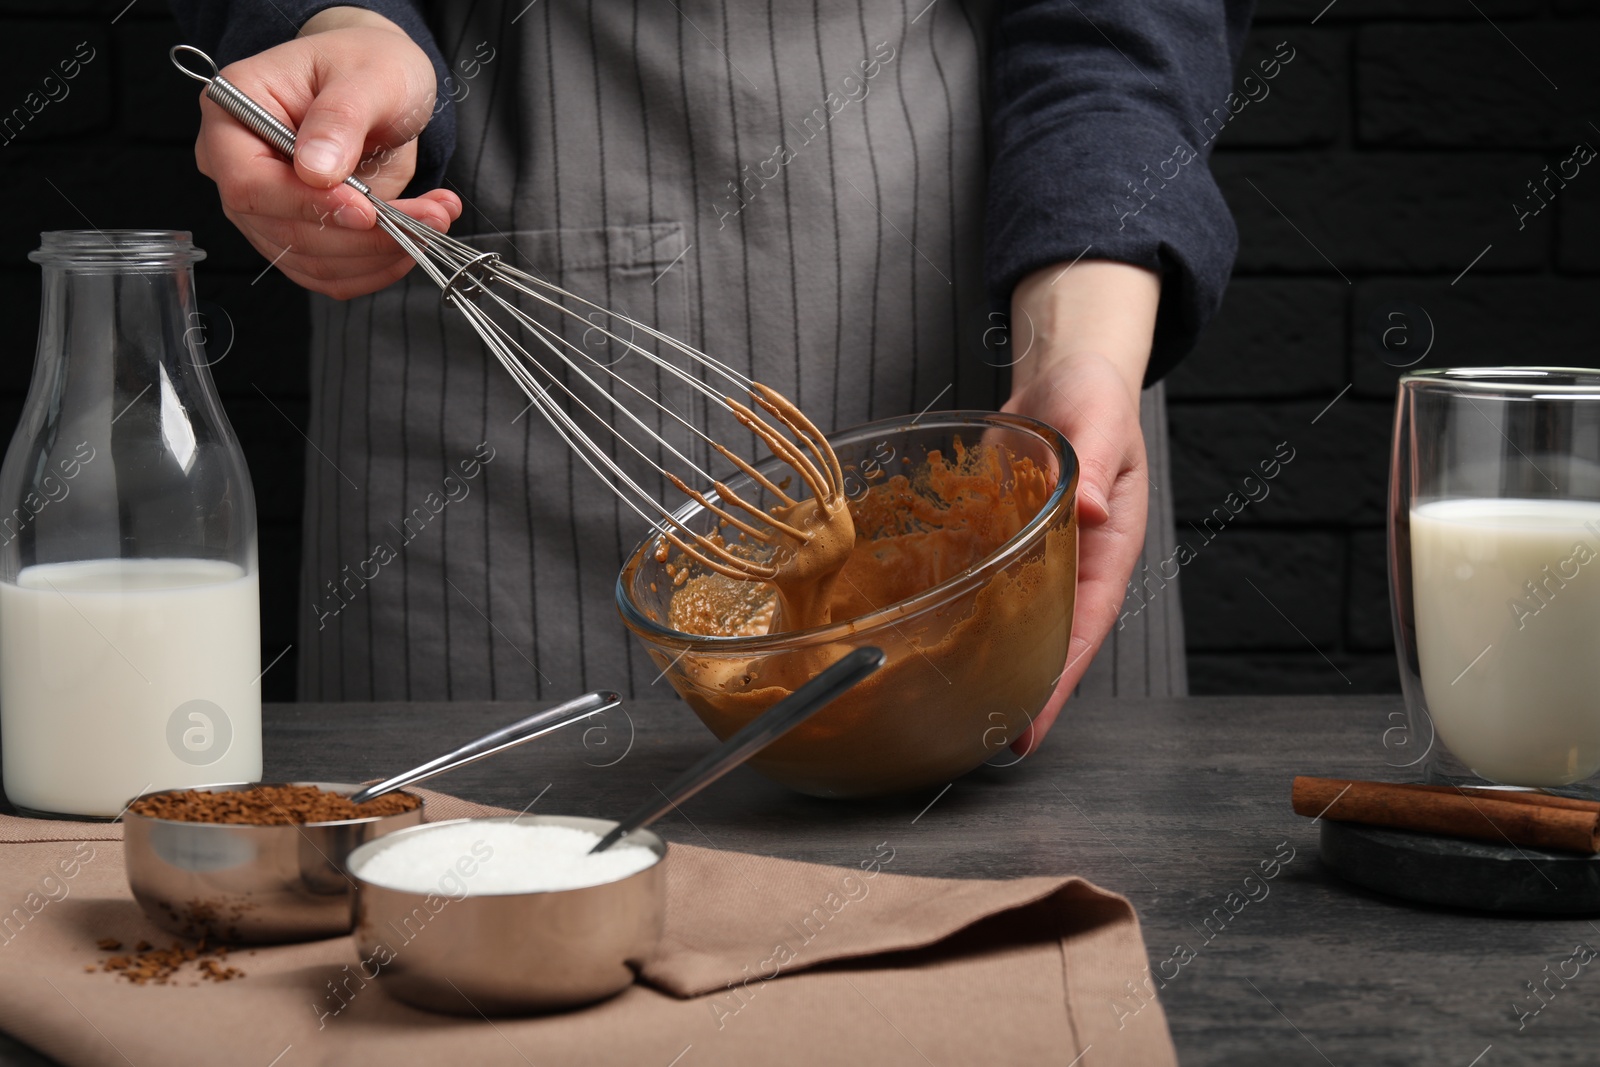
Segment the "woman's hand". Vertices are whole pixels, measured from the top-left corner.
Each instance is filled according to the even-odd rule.
[[[1139,416],[1139,396],[1149,356],[1160,292],[1160,276],[1142,268],[1113,261],[1081,261],[1072,266],[1058,265],[1027,276],[1013,292],[1010,334],[1017,353],[1011,396],[1003,410],[1029,415],[1056,426],[1069,440],[1078,457],[1079,566],[1073,627],[1066,668],[1042,713],[1011,746],[1019,755],[1031,752],[1047,732],[1116,622],[1129,577],[1143,549],[1150,484]]]
[[[373,206],[342,181],[354,172],[385,200],[399,195],[415,173],[416,137],[432,116],[436,90],[434,70],[425,53],[388,19],[358,8],[330,8],[309,19],[298,38],[226,67],[222,73],[248,95],[298,131],[294,164],[210,100],[201,97],[202,122],[195,153],[199,170],[216,182],[225,213],[258,251],[300,286],[344,300],[381,289],[405,275],[414,263],[376,224]],[[393,202],[397,209],[443,232],[461,213],[461,203],[454,193],[437,189],[416,199]]]

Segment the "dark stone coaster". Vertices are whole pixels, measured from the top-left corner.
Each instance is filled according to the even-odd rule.
[[[1321,826],[1320,851],[1323,864],[1345,880],[1378,892],[1421,903],[1485,911],[1558,915],[1600,914],[1600,857],[1503,845],[1325,820]]]

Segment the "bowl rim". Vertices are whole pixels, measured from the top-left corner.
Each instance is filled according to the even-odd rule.
[[[1075,507],[1080,470],[1076,453],[1064,434],[1049,424],[1027,415],[971,409],[952,409],[913,416],[898,416],[861,424],[828,435],[830,442],[839,437],[867,437],[924,427],[978,430],[993,427],[1029,432],[1055,450],[1061,465],[1061,477],[1040,510],[1012,537],[975,564],[921,592],[856,618],[809,629],[748,636],[687,635],[648,618],[633,604],[627,592],[627,579],[634,563],[655,539],[655,533],[642,539],[628,555],[615,585],[615,597],[625,625],[640,637],[657,644],[702,654],[747,656],[781,647],[785,651],[833,643],[845,639],[860,640],[865,636],[960,597],[988,582],[992,575],[1008,566],[1059,511]],[[702,507],[691,500],[672,512],[680,520]]]
[[[418,807],[401,812],[350,819],[300,823],[261,824],[251,823],[227,823],[169,819],[145,815],[133,810],[133,804],[147,798],[166,794],[193,791],[239,791],[255,787],[312,786],[331,792],[341,792],[348,796],[364,788],[361,784],[318,781],[262,781],[258,782],[225,782],[175,787],[144,792],[129,801],[120,818],[125,823],[131,818],[148,824],[233,830],[274,830],[353,826],[378,823],[385,820],[413,814],[425,814],[427,805],[426,798],[420,794],[403,789],[394,791],[415,797],[419,802]]]
[[[359,872],[359,866],[378,852],[402,839],[442,827],[474,823],[546,824],[565,825],[575,821],[606,824],[607,832],[618,825],[618,821],[589,816],[513,813],[508,815],[468,817],[423,823],[395,831],[359,845],[346,856],[344,868],[357,885],[358,892],[377,890],[421,899],[437,893],[399,888],[363,877]],[[590,885],[557,889],[523,890],[471,893],[454,903],[461,903],[471,899],[497,899],[527,897],[544,897],[588,891],[626,883],[662,868],[670,850],[670,844],[646,826],[630,832],[628,838],[648,838],[648,841],[633,840],[656,854],[655,862],[624,877]]]

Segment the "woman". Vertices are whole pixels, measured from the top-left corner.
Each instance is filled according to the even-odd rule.
[[[1226,100],[1249,5],[1196,0],[1142,6],[1095,0],[1003,4],[829,0],[761,7],[690,0],[597,4],[492,0],[419,6],[400,0],[337,6],[299,0],[178,1],[190,34],[227,64],[226,75],[300,130],[293,166],[206,100],[196,161],[217,183],[227,214],[276,267],[313,292],[312,401],[302,588],[301,697],[309,699],[555,698],[597,685],[644,693],[659,676],[615,617],[614,577],[643,526],[559,446],[478,342],[341,181],[376,153],[362,177],[405,212],[702,348],[793,398],[827,430],[936,405],[1014,410],[1052,422],[1072,440],[1082,466],[1080,584],[1069,664],[1050,706],[1017,748],[1035,745],[1071,691],[1165,695],[1186,690],[1176,587],[1117,622],[1128,579],[1141,558],[1169,558],[1173,539],[1161,392],[1148,386],[1175,363],[1219,302],[1234,252],[1233,224],[1205,165],[1204,119]]]

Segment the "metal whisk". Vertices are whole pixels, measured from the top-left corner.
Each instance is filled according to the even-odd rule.
[[[661,368],[753,432],[772,453],[799,475],[819,506],[831,512],[843,505],[843,475],[836,456],[817,427],[780,394],[685,343],[509,265],[496,253],[481,251],[397,211],[352,174],[344,181],[375,207],[377,225],[400,245],[441,289],[443,299],[461,313],[565,443],[631,508],[668,542],[706,568],[732,578],[770,580],[779,573],[780,552],[759,553],[694,530],[642,486],[580,423],[559,397],[596,422],[679,491],[747,537],[777,549],[783,537],[805,545],[815,534],[805,525],[784,521],[771,511],[794,508],[800,501],[755,467],[667,405],[564,336],[562,331],[520,309],[520,298],[571,320]],[[176,68],[206,86],[205,95],[286,156],[293,158],[297,134],[223,76],[206,52],[181,44],[168,53]],[[747,500],[707,472],[606,388],[607,379],[624,387],[732,463],[778,503],[769,511]],[[640,334],[704,370],[704,378],[634,341]],[[715,491],[715,498],[647,454],[670,455],[683,471]],[[639,435],[642,444],[604,417],[607,404]],[[712,383],[717,379],[750,398],[748,405]],[[540,349],[555,356],[567,375],[533,354]],[[183,56],[193,56],[210,68],[207,74],[184,64]],[[614,325],[596,323],[595,312]]]

